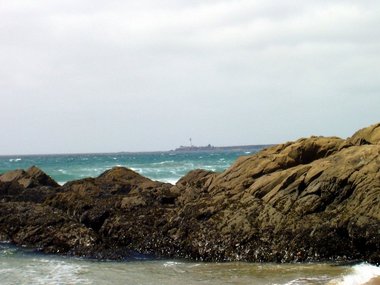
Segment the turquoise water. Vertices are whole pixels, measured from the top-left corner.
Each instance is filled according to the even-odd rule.
[[[260,147],[254,147],[247,151],[243,151],[217,152],[213,151],[207,152],[166,152],[144,153],[121,153],[99,154],[76,154],[58,155],[0,156],[0,173],[15,169],[25,169],[33,165],[36,165],[61,184],[68,181],[88,177],[95,177],[106,170],[116,166],[124,166],[132,169],[143,175],[152,179],[167,182],[174,183],[181,177],[191,170],[200,168],[217,172],[222,171],[229,167],[239,156],[251,154],[258,151]]]

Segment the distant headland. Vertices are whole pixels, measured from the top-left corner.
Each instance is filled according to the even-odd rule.
[[[184,146],[182,145],[177,148],[176,147],[173,151],[172,149],[171,152],[199,152],[208,151],[206,152],[213,151],[219,152],[228,151],[238,151],[249,152],[261,150],[261,149],[272,146],[272,144],[250,145],[225,146],[214,146],[210,144],[209,144],[205,146],[199,146],[193,145],[192,138],[189,139],[190,144],[188,146]]]
[[[193,152],[212,151],[240,151],[249,152],[262,149],[271,146],[270,144],[264,145],[249,145],[229,146],[214,146],[210,144],[209,144],[205,146],[196,146],[192,145],[188,146],[181,146],[171,151],[176,152]]]

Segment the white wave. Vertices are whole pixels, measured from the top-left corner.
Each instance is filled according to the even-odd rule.
[[[10,161],[8,162],[18,162],[23,160],[20,158],[13,158],[8,160]]]
[[[48,260],[44,265],[42,270],[40,265],[38,268],[34,265],[27,266],[26,270],[28,273],[31,282],[30,284],[80,284],[91,284],[89,280],[83,276],[88,271],[87,266],[84,266],[76,264],[69,264],[65,262],[59,261],[55,261]],[[40,264],[44,260],[37,260]]]
[[[306,277],[304,278],[298,278],[289,282],[288,282],[283,285],[300,285],[317,284],[321,284],[322,281],[324,285],[329,279],[328,277]],[[275,283],[274,285],[280,285],[279,283]],[[334,283],[327,283],[328,284],[336,284]]]
[[[173,261],[168,261],[163,264],[164,267],[170,267],[180,265],[184,263]]]
[[[71,260],[54,260],[42,258],[35,258],[31,259],[27,258],[9,258],[7,259],[3,259],[1,263],[2,267],[0,270],[1,277],[0,284],[4,285],[23,284],[32,284],[41,285],[60,284],[64,285],[73,284],[93,284],[87,277],[89,276],[89,265],[75,262]]]
[[[353,266],[350,272],[339,279],[333,280],[328,283],[328,284],[333,285],[333,284],[340,285],[360,285],[365,284],[371,280],[374,283],[368,283],[369,284],[380,284],[380,267],[364,263]],[[374,278],[376,278],[376,281],[374,281]]]
[[[165,178],[164,179],[160,179],[158,180],[165,183],[169,183],[173,185],[174,185],[178,182],[179,178]]]
[[[177,262],[173,262],[169,261],[170,262],[166,262],[162,265],[166,268],[169,268],[175,272],[178,273],[182,274],[187,272],[185,271],[187,270],[185,270],[181,267],[182,263]]]
[[[140,174],[143,174],[144,172],[145,171],[141,168],[130,167],[130,169]]]
[[[215,165],[205,165],[204,164],[203,169],[215,172],[216,170],[217,169],[213,166]]]
[[[168,161],[163,161],[155,163],[151,163],[154,165],[162,165],[171,164],[175,162],[174,160],[166,160]]]

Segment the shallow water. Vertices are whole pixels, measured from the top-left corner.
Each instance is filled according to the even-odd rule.
[[[309,284],[342,284],[346,285],[361,284],[380,274],[380,268],[367,264],[360,264],[352,266],[339,266],[332,264],[321,263],[299,264],[274,264],[268,263],[264,264],[239,262],[233,263],[204,263],[173,260],[137,260],[125,262],[96,261],[82,259],[38,254],[6,244],[0,244],[0,284],[106,284],[165,284],[169,285],[214,284],[292,284],[296,285]]]

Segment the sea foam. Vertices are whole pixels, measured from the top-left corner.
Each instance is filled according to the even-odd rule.
[[[353,266],[349,272],[340,279],[333,280],[327,284],[334,285],[332,284],[341,285],[357,285],[372,284],[370,285],[380,284],[380,267],[379,267],[365,263],[364,263]],[[371,282],[372,283],[366,283]]]

